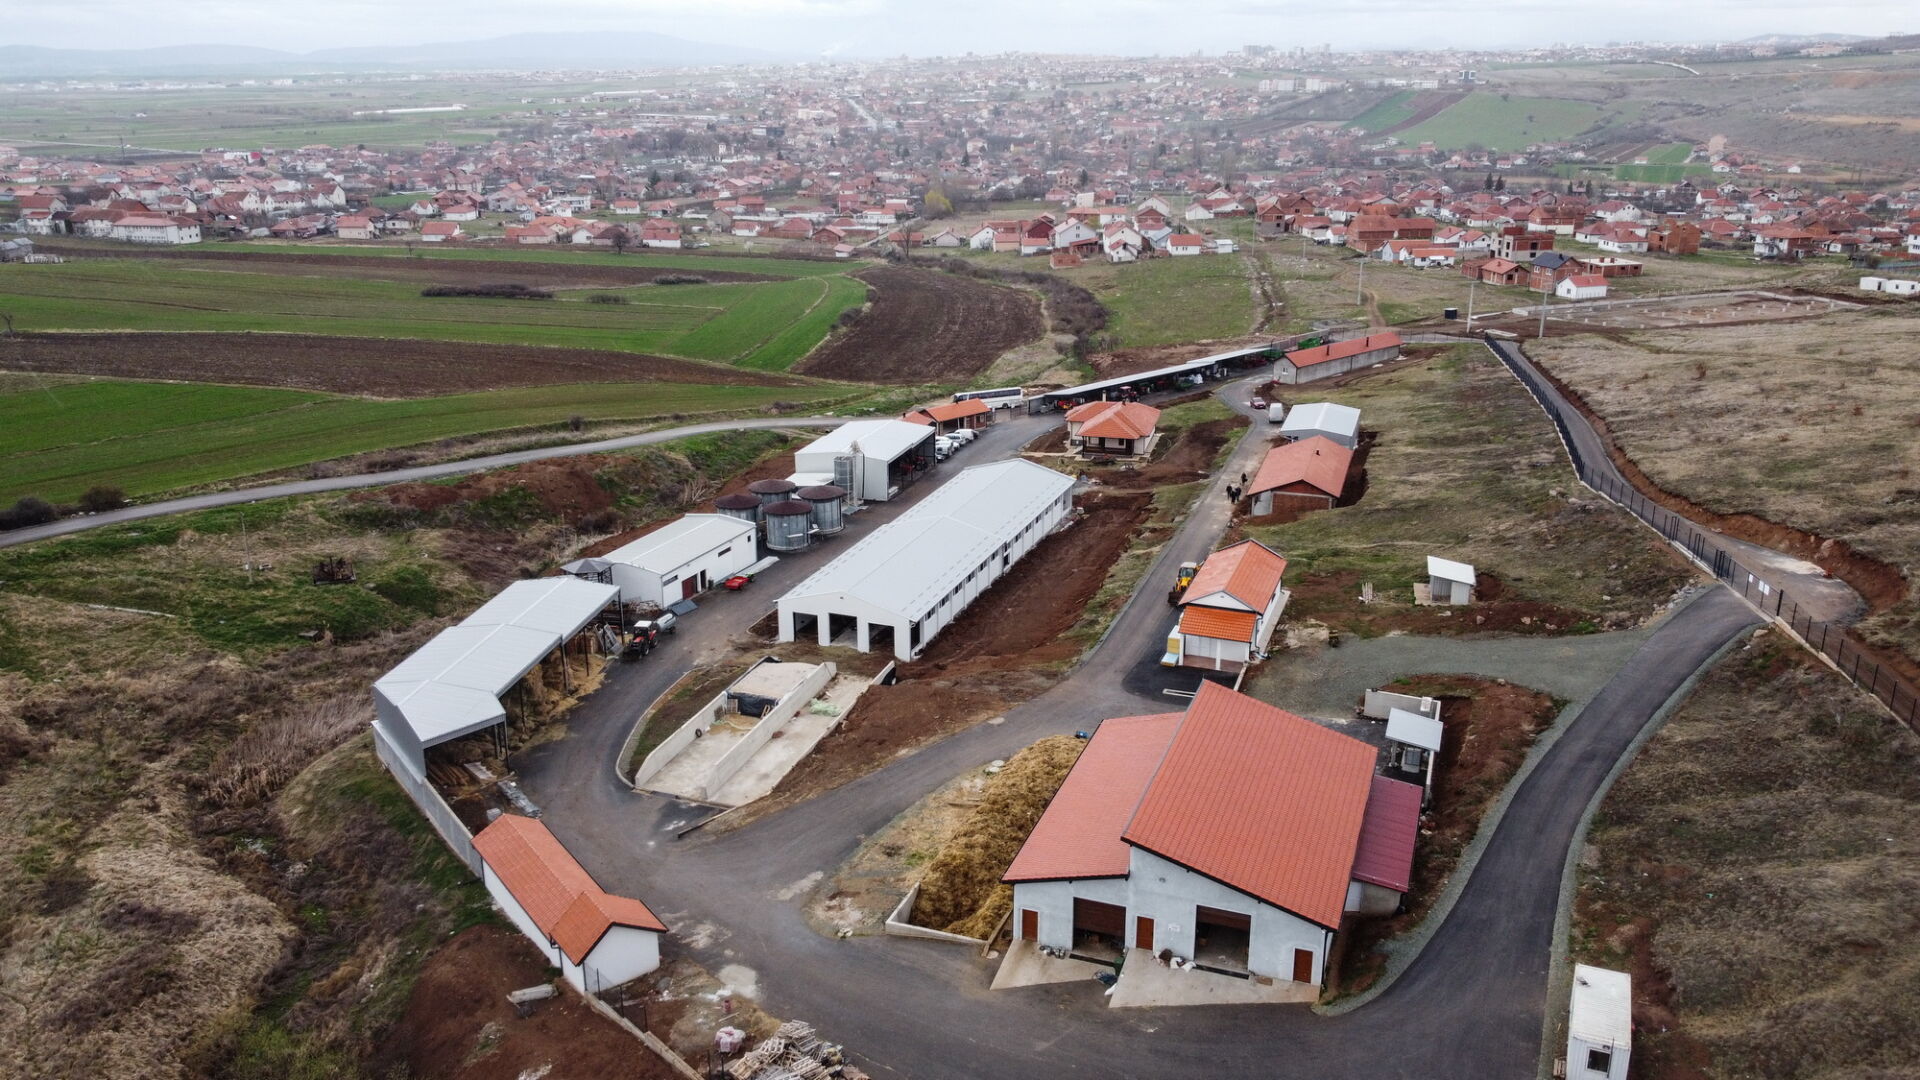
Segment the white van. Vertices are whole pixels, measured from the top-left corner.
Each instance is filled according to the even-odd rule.
[[[978,434],[976,430],[965,428],[959,428],[946,433],[944,437],[953,442],[958,446],[963,446],[974,440]]]
[[[934,444],[935,448],[936,460],[943,461],[950,457],[958,445],[947,437],[943,435],[936,437]]]

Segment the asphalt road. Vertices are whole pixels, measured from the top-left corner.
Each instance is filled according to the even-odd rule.
[[[185,512],[290,496],[305,495],[440,478],[537,461],[633,448],[706,433],[737,430],[832,427],[848,422],[848,417],[788,417],[746,419],[712,422],[588,442],[510,452],[396,470],[279,483],[154,502],[91,515],[71,517],[45,525],[0,532],[0,547],[14,546],[109,525]]]
[[[1062,682],[994,724],[970,728],[805,803],[726,834],[673,837],[711,811],[629,791],[613,774],[612,761],[634,717],[696,656],[762,615],[778,593],[722,598],[685,623],[682,639],[639,679],[616,677],[569,718],[570,735],[515,762],[524,787],[544,809],[546,821],[605,886],[643,897],[674,927],[678,946],[711,969],[753,982],[755,998],[777,1015],[808,1018],[876,1076],[917,1078],[1189,1077],[1442,1078],[1531,1077],[1539,1049],[1552,925],[1563,861],[1580,813],[1611,767],[1654,713],[1716,649],[1758,618],[1736,596],[1719,588],[1671,615],[1573,722],[1520,789],[1451,915],[1400,980],[1376,1001],[1341,1018],[1321,1018],[1298,1006],[1109,1010],[1093,982],[990,993],[992,963],[958,946],[875,936],[835,941],[812,930],[801,913],[812,889],[870,836],[942,783],[1044,736],[1087,728],[1112,715],[1178,709],[1183,703],[1137,677],[1147,656],[1157,658],[1167,623],[1163,581],[1172,568],[1209,551],[1228,517],[1222,489],[1266,444],[1257,425],[1162,553],[1106,639]],[[1045,423],[1022,417],[971,448],[976,462],[1010,452]],[[1223,394],[1244,409],[1246,382]]]

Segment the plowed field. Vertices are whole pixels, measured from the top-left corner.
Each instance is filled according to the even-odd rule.
[[[825,342],[795,368],[805,374],[873,382],[958,382],[984,371],[1002,352],[1040,337],[1044,330],[1039,301],[1029,293],[940,272],[884,266],[857,275],[878,291],[878,299],[852,329]]]
[[[77,374],[124,378],[251,385],[395,398],[517,387],[582,383],[655,382],[765,386],[794,385],[799,381],[778,375],[625,352],[383,338],[347,338],[293,334],[169,333],[59,333],[14,335],[0,340],[0,370]]]

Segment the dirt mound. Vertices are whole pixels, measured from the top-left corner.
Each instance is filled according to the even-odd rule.
[[[662,276],[695,274],[714,282],[785,281],[781,276],[737,271],[560,262],[475,260],[434,257],[407,258],[369,255],[298,254],[276,251],[170,250],[131,247],[107,249],[53,241],[39,246],[75,259],[153,259],[219,263],[224,270],[318,277],[338,277],[438,284],[513,282],[553,288],[645,285]]]
[[[1047,537],[937,636],[917,662],[901,667],[902,680],[920,680],[998,666],[1027,665],[1070,659],[1081,646],[1061,637],[1080,617],[1151,508],[1151,492],[1085,492],[1075,499],[1084,516],[1070,528]]]
[[[914,905],[912,921],[918,925],[977,938],[990,936],[1012,907],[1012,888],[1000,880],[1081,753],[1086,742],[1071,736],[1053,736],[1017,752],[990,781],[977,807],[930,863]]]
[[[471,475],[451,483],[404,483],[352,493],[350,501],[363,503],[378,500],[424,512],[438,511],[459,504],[473,504],[512,492],[524,493],[547,516],[570,519],[614,506],[614,494],[599,482],[596,472],[616,460],[606,455],[589,455],[532,462],[514,467]]]
[[[554,1069],[553,1075],[616,1077],[631,1080],[674,1080],[679,1075],[631,1036],[564,988],[552,999],[534,1004],[524,1019],[507,1000],[508,992],[550,981],[553,974],[532,944],[512,929],[488,925],[469,928],[432,951],[413,986],[404,1011],[371,1074],[386,1075],[391,1069],[428,1080],[512,1080]]]
[[[1030,293],[950,274],[902,267],[880,267],[858,275],[877,290],[877,299],[851,329],[827,340],[794,369],[810,375],[874,382],[959,382],[983,371],[1007,350],[1037,339],[1044,331],[1039,301]]]
[[[644,354],[611,351],[420,340],[267,333],[18,333],[0,340],[0,370],[77,374],[124,378],[251,385],[394,398],[517,387],[575,383],[654,382],[772,386],[797,385],[797,379]]]
[[[1113,488],[1125,490],[1146,490],[1166,485],[1186,483],[1206,479],[1212,475],[1213,463],[1220,449],[1249,423],[1244,417],[1231,417],[1201,422],[1185,431],[1162,458],[1144,466],[1127,466],[1095,473],[1101,482]]]

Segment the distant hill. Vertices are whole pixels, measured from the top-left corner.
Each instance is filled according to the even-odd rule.
[[[1754,36],[1733,43],[1743,45],[1767,45],[1778,46],[1823,44],[1827,43],[1840,44],[1851,44],[1870,40],[1868,36],[1834,33],[1796,34],[1782,34],[1777,33]]]
[[[760,63],[788,59],[776,54],[742,47],[693,41],[650,32],[600,32],[596,33],[524,33],[474,41],[322,49],[303,53],[256,47],[208,44],[136,49],[67,49],[25,45],[0,46],[0,79],[290,73],[332,70],[626,69]]]

